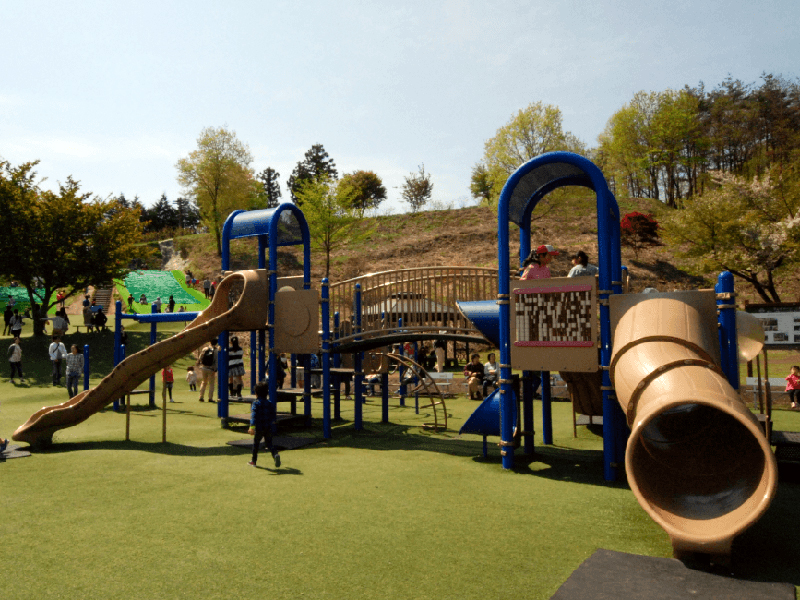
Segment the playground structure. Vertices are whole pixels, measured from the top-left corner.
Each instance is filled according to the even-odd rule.
[[[309,375],[309,354],[322,349],[323,435],[331,437],[331,358],[338,353],[355,353],[355,429],[361,429],[362,352],[398,341],[434,339],[481,341],[477,328],[500,349],[500,388],[476,410],[475,432],[499,434],[503,468],[513,468],[515,449],[523,438],[525,452],[533,452],[533,372],[542,372],[543,439],[552,444],[548,371],[557,370],[574,375],[565,377],[575,398],[600,379],[605,479],[614,481],[625,463],[629,483],[640,504],[669,534],[676,551],[729,555],[732,539],[761,516],[774,495],[777,479],[774,457],[756,421],[739,400],[736,323],[731,275],[722,274],[716,292],[702,293],[697,300],[669,294],[641,295],[623,294],[618,207],[600,171],[590,161],[571,153],[550,153],[524,164],[508,181],[499,199],[497,288],[480,269],[472,286],[443,285],[449,300],[437,298],[423,270],[411,269],[400,275],[368,276],[352,283],[353,299],[323,279],[319,293],[310,289],[308,231],[301,211],[288,203],[268,211],[233,212],[223,228],[223,269],[227,272],[211,305],[179,334],[123,360],[98,386],[66,403],[37,412],[13,434],[15,440],[32,442],[50,438],[55,430],[78,423],[176,359],[218,335],[220,340],[218,417],[228,419],[227,376],[228,331],[256,331],[259,379],[269,373],[269,397],[276,398],[277,361],[281,351],[296,355]],[[513,282],[508,253],[508,221],[520,227],[520,263],[530,250],[530,214],[545,194],[565,185],[587,186],[597,194],[600,277]],[[304,245],[303,277],[279,290],[277,272],[277,246]],[[230,273],[229,240],[256,235],[259,241],[258,270]],[[345,324],[338,338],[331,337],[332,306]],[[310,418],[310,377],[305,376],[303,394],[306,417]],[[523,371],[519,395],[513,394],[512,366]],[[387,391],[383,385],[384,421],[388,420]],[[487,292],[496,291],[497,301],[480,302]],[[460,311],[474,326],[456,312],[450,301],[460,300]]]
[[[732,274],[723,272],[714,291],[662,294],[623,294],[618,206],[599,169],[587,159],[571,153],[558,152],[542,155],[521,166],[505,183],[498,205],[498,243],[499,285],[497,302],[461,303],[461,309],[490,339],[496,337],[500,352],[499,429],[503,467],[512,469],[518,432],[526,438],[525,451],[532,451],[532,372],[541,370],[544,443],[553,443],[550,419],[549,370],[561,370],[574,396],[576,375],[586,385],[591,379],[601,381],[605,480],[615,481],[623,464],[637,501],[670,536],[676,556],[693,551],[719,557],[724,562],[730,555],[733,538],[755,522],[769,506],[777,487],[777,466],[767,439],[737,393],[739,382],[735,299]],[[520,226],[520,265],[530,252],[530,213],[544,196],[561,186],[582,186],[593,190],[597,196],[599,277],[512,281],[518,272],[510,268],[508,246],[509,221]],[[517,429],[517,400],[512,390],[511,366],[523,370],[522,405],[524,410],[522,430]],[[476,412],[497,413],[497,398],[489,398]]]

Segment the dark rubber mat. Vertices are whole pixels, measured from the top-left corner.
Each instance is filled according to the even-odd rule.
[[[599,549],[577,568],[550,600],[672,600],[692,598],[707,600],[726,600],[737,599],[760,600],[796,600],[794,584],[786,583],[757,582],[745,581],[690,569],[676,559],[648,557]]]
[[[16,458],[29,457],[31,454],[27,447],[21,450],[19,445],[8,445],[6,450],[0,453],[0,461]]]
[[[315,438],[280,436],[273,436],[273,446],[282,450],[293,450],[317,443],[319,439]],[[246,448],[252,448],[253,443],[252,438],[244,438],[226,442],[227,445]],[[264,445],[262,441],[261,448],[263,449]]]

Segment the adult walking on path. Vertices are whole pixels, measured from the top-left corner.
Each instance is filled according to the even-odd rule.
[[[3,335],[10,333],[10,321],[13,314],[13,310],[10,305],[6,305],[3,316],[4,316],[4,320],[5,326],[4,325]]]
[[[77,345],[73,344],[70,352],[66,357],[66,366],[67,388],[70,399],[78,394],[79,380],[84,368],[84,357],[82,353],[79,353]]]
[[[53,386],[61,386],[61,362],[65,359],[67,352],[65,346],[59,337],[54,336],[49,348],[49,354],[52,364],[52,372]]]
[[[21,363],[22,355],[22,351],[19,338],[15,337],[13,342],[8,349],[8,358],[11,370],[11,375],[10,382],[14,384],[14,376],[16,372],[20,378],[20,382],[24,382]]]
[[[14,313],[10,320],[11,335],[15,338],[20,338],[23,325],[24,318],[19,313],[19,309],[14,309]]]

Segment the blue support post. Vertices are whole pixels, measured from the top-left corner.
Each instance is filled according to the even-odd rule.
[[[355,389],[354,400],[355,404],[354,409],[354,427],[357,432],[363,429],[363,382],[364,378],[363,367],[363,353],[357,352],[354,356],[354,383]],[[361,333],[362,327],[362,304],[361,285],[356,283],[355,290],[354,310],[355,312],[355,333]],[[360,342],[360,336],[355,339]]]
[[[297,357],[295,354],[291,354],[289,359],[290,371],[290,388],[297,388]]]
[[[255,395],[255,385],[257,382],[258,373],[257,372],[257,335],[255,330],[250,332],[250,371],[251,375],[250,380],[250,394]]]
[[[156,407],[155,400],[155,374],[152,374],[149,380],[149,405],[152,409]],[[151,324],[150,339],[150,346],[157,344],[157,322],[153,321]],[[157,306],[154,302],[151,306],[151,314],[159,313]]]
[[[334,337],[333,335],[334,344],[341,336],[341,331],[340,314],[337,310],[334,314]],[[341,368],[341,355],[337,353],[333,357],[333,368]]]
[[[526,433],[523,437],[523,452],[527,455],[532,455],[534,451],[534,419],[533,402],[535,390],[531,371],[523,371],[521,385],[523,412],[523,429]]]
[[[121,342],[122,320],[122,302],[118,299],[115,303],[115,316],[114,339],[114,345],[113,362],[114,366],[118,365],[121,361],[119,354],[119,349]]]
[[[311,389],[310,359],[310,355],[301,355],[301,361],[304,372],[304,380],[303,387],[304,391],[303,395],[304,403],[304,408],[305,426],[311,426],[312,420]]]
[[[718,326],[722,368],[726,377],[733,388],[739,390],[738,341],[736,327],[736,317],[734,279],[732,273],[725,271],[719,275],[715,290],[717,294],[718,318]]]
[[[323,278],[321,286],[321,314],[323,331],[322,340],[322,368],[323,372],[322,377],[323,399],[323,433],[325,439],[331,439],[331,417],[330,394],[330,356],[329,352],[330,344],[330,310],[329,299],[328,278]]]
[[[553,445],[553,440],[551,397],[550,372],[542,370],[541,375],[542,418],[542,440],[544,445]]]

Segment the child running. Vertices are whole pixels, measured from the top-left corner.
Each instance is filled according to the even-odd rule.
[[[276,419],[276,410],[275,403],[267,399],[269,387],[267,381],[261,381],[255,385],[256,398],[252,404],[250,426],[247,434],[254,435],[252,455],[252,459],[247,465],[256,466],[260,442],[263,437],[265,446],[273,456],[274,464],[277,469],[281,466],[280,454],[274,448],[272,444],[273,427]]]
[[[194,366],[187,367],[186,380],[189,385],[190,391],[196,391],[197,376],[194,369]]]
[[[785,378],[787,381],[787,386],[785,391],[789,393],[791,404],[791,408],[797,408],[797,404],[800,399],[800,366],[792,366],[790,374]]]

